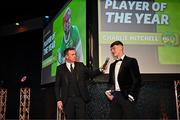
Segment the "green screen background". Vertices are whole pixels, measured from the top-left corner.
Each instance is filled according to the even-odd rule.
[[[63,38],[64,31],[63,30],[63,16],[66,9],[68,6],[71,9],[71,23],[72,25],[76,25],[78,27],[81,39],[82,46],[84,59],[84,64],[86,64],[86,1],[84,0],[72,0],[65,9],[63,9],[57,17],[53,23],[53,31],[55,34],[55,47],[52,52],[52,55],[54,59],[51,67],[52,71],[52,76],[55,76],[56,70],[57,64],[58,66],[57,55],[57,50],[61,45]]]
[[[157,25],[157,32],[161,32],[167,35],[172,35],[172,37],[175,33],[177,35],[176,40],[173,42],[168,41],[162,45],[164,46],[159,46],[158,48],[159,60],[160,64],[180,64],[180,46],[179,42],[180,28],[180,21],[179,23],[180,17],[180,12],[178,10],[180,6],[179,7],[180,3],[179,0],[165,0],[167,1],[161,0],[155,0],[158,2],[165,2],[167,3],[167,7],[163,13],[166,13],[169,17],[169,24],[167,25]],[[157,13],[160,14],[161,14],[161,12]]]

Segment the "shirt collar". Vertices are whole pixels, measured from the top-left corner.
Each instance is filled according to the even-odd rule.
[[[69,69],[71,64],[72,64],[73,69],[75,67],[74,63],[72,63],[66,62],[66,65]]]
[[[120,58],[123,60],[125,56],[125,54]]]
[[[122,55],[124,56],[120,56],[122,57],[115,60],[123,59],[121,60],[123,60],[125,56],[125,54]]]

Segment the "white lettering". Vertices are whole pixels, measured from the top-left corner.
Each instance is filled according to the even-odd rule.
[[[151,15],[152,14],[144,14],[144,24],[151,24],[151,17],[150,19]]]
[[[136,6],[135,10],[142,10],[142,2],[136,2]]]
[[[150,11],[149,10],[149,3],[147,2],[143,2],[143,5],[142,10]]]
[[[118,9],[118,7],[116,5],[116,0],[113,1],[113,5],[112,9]]]
[[[164,15],[164,13],[161,17],[161,24],[169,24],[168,19],[169,21],[168,15]]]
[[[124,23],[132,23],[131,19],[132,13],[126,13],[125,16]]]
[[[112,17],[115,13],[113,12],[106,12],[107,18],[107,23],[111,23]]]
[[[167,3],[161,3],[161,7],[160,11],[164,11],[167,6]]]
[[[112,1],[110,0],[106,0],[105,5],[105,9],[109,9],[107,8],[112,5]]]
[[[140,14],[140,15],[137,13],[135,13],[136,18],[137,20],[137,24],[140,24],[142,19],[144,15],[145,14]]]
[[[119,9],[123,9],[127,10],[127,8],[126,1],[122,1],[119,7]]]
[[[155,11],[159,11],[160,9],[160,4],[156,2],[155,1],[152,5],[152,10]]]
[[[134,6],[136,2],[135,1],[131,2],[133,1],[128,1],[130,11],[131,10],[133,10],[133,6]]]
[[[119,19],[120,22],[118,23],[123,23],[124,17],[124,13],[120,13],[120,16],[119,13],[116,12],[115,16],[114,23],[117,23]]]

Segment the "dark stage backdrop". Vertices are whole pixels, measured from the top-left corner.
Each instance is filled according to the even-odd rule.
[[[161,119],[164,117],[168,117],[168,119],[176,119],[177,116],[176,111],[176,104],[175,97],[174,82],[172,81],[157,80],[153,81],[148,81],[144,82],[139,95],[139,98],[136,104],[136,114],[137,118],[135,119]],[[107,99],[104,93],[108,88],[108,84],[104,82],[102,83],[94,82],[88,86],[90,94],[91,100],[87,105],[88,118],[93,119],[108,119],[108,118],[110,107],[109,108],[110,103]],[[41,103],[42,107],[41,118],[45,119],[55,119],[56,117],[56,105],[52,102],[55,100],[53,90],[54,90],[53,85],[46,88],[41,88],[41,92],[43,99]],[[31,116],[31,118],[37,118],[41,117],[39,116],[33,115],[35,116]]]

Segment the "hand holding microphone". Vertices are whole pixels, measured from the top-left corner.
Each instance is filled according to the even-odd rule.
[[[102,72],[103,71],[107,69],[107,65],[110,59],[111,58],[107,57],[104,63],[101,68]]]

